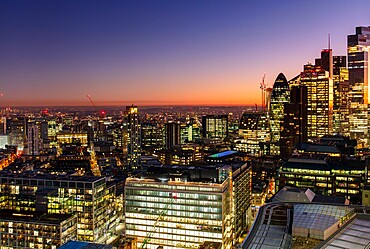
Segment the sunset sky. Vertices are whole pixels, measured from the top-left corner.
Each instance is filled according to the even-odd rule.
[[[68,0],[58,1],[27,1],[0,0],[0,92],[4,94],[0,99],[0,106],[35,105],[91,105],[85,95],[90,94],[97,105],[253,105],[261,102],[259,84],[264,73],[270,87],[280,71],[289,79],[298,74],[305,63],[314,61],[320,54],[321,49],[327,47],[327,37],[330,32],[332,39],[331,45],[334,55],[346,55],[346,35],[354,33],[356,26],[370,26],[370,1],[313,0],[309,1],[258,0],[254,1],[179,0],[119,1]]]

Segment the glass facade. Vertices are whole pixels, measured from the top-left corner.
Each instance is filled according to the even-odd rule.
[[[234,142],[234,146],[235,150],[246,152],[248,154],[254,156],[260,156],[268,154],[270,149],[268,145],[270,140],[270,132],[269,117],[268,113],[256,112],[244,112],[240,120],[239,129],[239,137],[242,139],[236,139]]]
[[[102,177],[64,177],[56,177],[46,176],[44,179],[39,176],[35,177],[24,177],[0,176],[0,208],[23,212],[35,211],[53,214],[77,214],[77,239],[80,240],[94,242],[107,239],[106,236],[110,233],[114,233],[115,226],[119,221],[123,210],[118,208],[117,204],[120,198],[115,196],[115,185],[107,187],[106,179]]]
[[[280,132],[284,117],[284,104],[290,102],[290,91],[288,83],[284,74],[280,73],[277,77],[274,84],[272,94],[270,105],[270,124],[271,140],[270,155],[280,155]]]
[[[227,137],[228,135],[228,115],[206,115],[202,117],[203,138],[214,139],[223,139]]]
[[[176,248],[196,248],[205,241],[218,242],[222,242],[223,248],[231,248],[232,242],[232,236],[230,206],[230,196],[229,181],[227,180],[222,184],[210,183],[178,182],[180,181],[158,182],[151,180],[143,180],[131,178],[126,181],[125,197],[126,203],[126,236],[137,238],[138,247],[140,247],[147,236],[147,248],[156,248],[162,245],[165,249]]]
[[[349,100],[350,106],[349,121],[351,138],[357,139],[358,143],[358,148],[362,148],[367,146],[369,142],[368,119],[368,92],[369,70],[368,64],[369,62],[370,38],[370,27],[356,27],[356,35],[348,35],[348,59],[349,81]]]
[[[304,66],[304,70],[301,74],[301,85],[306,86],[307,88],[308,103],[307,104],[307,129],[308,139],[314,140],[325,135],[332,133],[333,113],[333,80],[329,77],[329,73],[322,68],[308,64]]]

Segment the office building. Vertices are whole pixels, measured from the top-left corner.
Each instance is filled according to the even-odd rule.
[[[165,148],[168,149],[172,149],[174,146],[179,145],[181,144],[180,129],[180,123],[176,122],[169,122],[165,124],[164,129],[164,140]]]
[[[333,80],[329,77],[329,72],[325,71],[326,70],[321,67],[308,64],[304,66],[304,70],[301,74],[301,85],[307,87],[307,97],[308,101],[307,106],[307,131],[309,140],[314,140],[322,136],[332,133],[333,117],[332,113],[333,111]]]
[[[346,136],[350,136],[349,114],[349,105],[350,107],[349,98],[349,92],[348,69],[345,67],[338,67],[340,68],[335,67],[333,76],[334,86],[334,91],[333,114],[333,133],[342,134]]]
[[[27,141],[28,155],[39,155],[40,151],[40,141],[39,126],[34,122],[28,122],[27,125]]]
[[[270,128],[271,136],[270,155],[280,155],[280,133],[282,126],[284,115],[284,104],[290,102],[290,89],[288,83],[284,74],[280,73],[277,77],[273,86],[272,94],[270,104]]]
[[[152,150],[163,147],[163,127],[159,125],[156,123],[145,123],[141,124],[141,146],[144,152],[145,151]]]
[[[9,136],[10,144],[18,147],[18,149],[23,150],[26,137],[26,121],[24,117],[16,117],[18,118],[9,119],[7,123],[7,131],[9,132]]]
[[[59,214],[41,214],[34,212],[20,212],[9,210],[0,210],[0,242],[1,248],[45,248],[56,249],[68,241],[77,239],[77,215]]]
[[[48,174],[36,174],[31,172],[19,174],[14,173],[10,174],[2,171],[0,174],[0,186],[1,190],[0,197],[0,209],[24,213],[31,212],[35,212],[47,214],[66,214],[77,215],[77,239],[84,241],[98,242],[107,240],[113,234],[122,214],[122,196],[116,196],[116,185],[108,181],[103,177],[81,177],[66,175],[61,176]]]
[[[268,113],[262,112],[244,112],[240,120],[239,129],[239,139],[235,139],[233,145],[235,150],[245,152],[249,155],[253,156],[257,156],[268,155],[270,152],[270,131],[269,118]]]
[[[325,195],[342,196],[351,201],[351,204],[361,204],[362,190],[367,182],[368,176],[368,172],[367,170],[368,164],[367,160],[355,159],[349,159],[334,157],[322,154],[304,154],[292,157],[285,163],[284,163],[279,172],[279,181],[278,185],[280,189],[287,185],[293,185],[302,188],[309,188],[318,193]]]
[[[369,61],[370,39],[370,27],[356,27],[356,34],[352,35],[348,35],[347,45],[348,47],[348,59],[349,81],[349,104],[350,102],[349,117],[350,132],[351,138],[357,139],[359,148],[363,148],[369,146],[368,104],[368,100],[369,66],[368,68]]]
[[[289,158],[293,152],[295,145],[300,142],[307,142],[307,106],[308,102],[307,95],[307,86],[298,86],[294,85],[296,86],[292,86],[291,91],[290,103],[284,103],[284,111],[283,124],[281,128],[280,150],[280,154],[282,158]]]
[[[222,248],[233,248],[240,235],[246,228],[246,211],[249,207],[250,195],[250,167],[246,164],[240,164],[234,168],[229,165],[194,167],[167,166],[150,168],[147,173],[139,178],[130,177],[126,181],[125,195],[126,207],[126,231],[127,237],[137,238],[138,247],[142,246],[145,240],[147,248],[156,248],[160,246],[167,248],[196,248],[205,242],[217,242],[222,243]],[[150,236],[149,240],[144,239]]]
[[[203,138],[210,139],[222,140],[226,138],[228,135],[228,115],[204,115],[206,116],[202,116],[202,132]]]

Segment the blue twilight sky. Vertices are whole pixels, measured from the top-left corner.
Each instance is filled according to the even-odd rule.
[[[259,83],[264,72],[270,87],[280,71],[290,79],[299,73],[305,63],[314,61],[320,54],[320,50],[327,47],[327,36],[331,33],[334,55],[346,55],[346,35],[354,33],[356,26],[370,26],[370,0],[331,0],[289,1],[280,0],[232,1],[153,0],[147,1],[98,1],[68,0],[60,1],[0,0],[0,92],[5,94],[0,99],[0,105],[90,105],[86,95],[90,93],[97,105],[117,105],[133,103],[139,105],[166,104],[249,104],[260,103]]]

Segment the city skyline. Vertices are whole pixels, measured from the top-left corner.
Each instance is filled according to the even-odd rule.
[[[0,8],[0,34],[4,34],[0,40],[0,92],[4,94],[0,99],[0,106],[91,105],[85,94],[90,94],[97,105],[125,105],[133,103],[137,105],[248,105],[261,104],[259,84],[264,73],[270,88],[279,72],[286,74],[288,80],[300,73],[302,66],[318,57],[322,48],[327,48],[327,35],[331,34],[331,46],[334,55],[346,55],[347,35],[353,33],[356,26],[367,26],[369,22],[366,14],[370,9],[368,1],[344,2],[331,1],[302,3],[289,1],[282,2],[248,3],[240,1],[229,3],[218,1],[207,2],[183,1],[139,1],[112,1],[108,3],[63,1],[57,4],[46,1],[2,1]],[[355,8],[356,12],[349,12],[350,8]]]

